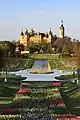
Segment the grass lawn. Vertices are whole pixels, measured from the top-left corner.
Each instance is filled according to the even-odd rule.
[[[70,75],[62,75],[58,77],[55,77],[56,79],[61,80],[73,80],[74,78],[73,74],[68,74]],[[75,75],[75,77],[76,77],[76,76]]]
[[[80,115],[80,87],[77,85],[73,83],[69,82],[65,83],[63,83],[61,89],[60,88],[61,95],[67,107],[71,114],[78,115]]]
[[[19,75],[16,76],[15,74],[10,74],[4,75],[6,74],[0,74],[0,81],[5,79],[5,77],[6,77],[8,81],[15,81],[13,82],[18,81],[20,81],[26,79],[26,77],[22,77]]]
[[[10,66],[9,71],[17,71],[25,69],[29,69],[33,67],[32,66],[35,60],[45,60],[45,59],[49,61],[50,64],[52,69],[65,70],[72,70],[72,67],[75,71],[76,69],[76,62],[77,58],[75,57],[59,58],[59,55],[57,54],[33,54],[31,55],[26,58],[19,58],[18,62],[17,60],[16,62],[17,66],[16,64],[15,67],[11,67]]]
[[[11,103],[12,103],[13,99],[13,97],[0,97],[0,106],[2,104],[3,105],[7,105]]]
[[[7,104],[11,103],[14,97],[14,96],[19,89],[20,85],[22,80],[26,78],[19,76],[18,76],[11,74],[9,74],[5,77],[7,78],[7,82],[4,82],[4,80],[5,74],[1,75],[3,74],[0,74],[0,104]]]
[[[0,86],[0,104],[7,104],[11,103],[13,99],[15,96],[15,95],[19,88],[19,85],[13,84],[9,83],[11,84],[7,83],[9,84],[5,83],[2,83],[1,81]]]
[[[38,60],[42,60],[47,59],[48,60],[50,64],[52,69],[56,69],[55,68],[59,70],[70,70],[74,69],[75,71],[76,67],[76,62],[77,58],[75,57],[71,57],[67,58],[69,57],[65,58],[59,58],[59,55],[57,54],[34,54],[29,57],[31,59]]]
[[[21,68],[25,68],[27,69],[31,68],[34,62],[34,59],[26,58],[28,59],[23,58],[22,60],[21,58],[21,61],[19,65],[19,66],[16,67],[19,68],[17,67]]]
[[[32,54],[30,57],[30,58],[35,59],[41,59],[45,60],[46,59],[50,59],[59,58],[58,55],[59,54]]]

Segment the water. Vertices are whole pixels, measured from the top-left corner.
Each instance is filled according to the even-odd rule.
[[[20,75],[23,77],[27,77],[28,78],[24,81],[55,81],[53,80],[57,81],[59,81],[54,78],[57,76],[69,74],[72,72],[65,72],[64,70],[64,72],[60,70],[56,70],[56,69],[51,70],[51,68],[49,64],[48,60],[35,60],[35,61],[31,69],[22,70],[15,72],[13,72],[13,74]],[[31,71],[37,71],[32,73],[36,73],[38,70],[38,73],[44,73],[49,72],[49,74],[32,74]],[[46,72],[45,69],[48,69]]]
[[[47,73],[51,72],[51,68],[49,63],[48,60],[35,60],[35,61],[31,70],[32,73]]]
[[[32,74],[30,73],[31,69],[25,69],[27,70],[22,70],[15,72],[10,72],[17,75],[21,75],[22,77],[26,77],[28,78],[24,81],[55,81],[53,80],[57,81],[59,81],[54,78],[57,76],[64,75],[71,74],[71,72],[68,72],[64,71],[64,72],[60,70],[53,69],[54,73],[48,74]]]

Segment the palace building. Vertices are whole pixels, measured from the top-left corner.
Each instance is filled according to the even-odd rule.
[[[21,31],[20,40],[20,44],[23,44],[26,48],[30,42],[39,43],[44,41],[48,43],[51,43],[51,40],[53,35],[51,31],[51,27],[49,33],[39,33],[35,32],[32,28],[30,32],[28,32],[27,28],[24,34],[23,30]]]
[[[22,28],[21,32],[20,39],[20,44],[23,44],[24,47],[27,47],[30,42],[39,43],[43,42],[44,41],[51,44],[54,36],[51,30],[51,29],[50,27],[50,31],[46,33],[44,33],[38,32],[40,33],[35,32],[32,28],[30,32],[26,29],[27,30],[25,31],[24,33]],[[62,39],[64,38],[65,34],[65,29],[63,25],[63,21],[61,19],[61,24],[59,32],[60,32],[59,38]]]
[[[63,25],[63,20],[61,20],[60,32],[60,38],[64,38],[65,34],[65,29]]]

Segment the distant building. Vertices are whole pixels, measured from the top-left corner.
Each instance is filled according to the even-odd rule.
[[[20,44],[23,44],[25,48],[26,47],[27,47],[30,42],[39,43],[43,42],[44,41],[48,43],[51,43],[52,38],[53,34],[52,35],[51,27],[49,33],[36,33],[32,28],[30,32],[28,32],[27,28],[25,34],[22,29],[21,31],[20,40]]]
[[[65,29],[63,25],[63,20],[61,20],[60,32],[60,37],[61,39],[64,38],[65,34]]]
[[[24,34],[23,32],[23,28],[21,31],[20,40],[20,44],[23,44],[24,47],[27,47],[28,43],[28,33],[26,28],[26,32]]]
[[[26,29],[26,30],[24,33],[22,28],[20,38],[20,44],[24,44],[22,45],[26,48],[29,44],[30,42],[39,43],[43,42],[44,41],[51,44],[52,45],[54,41],[54,39],[55,37],[54,37],[52,32],[51,29],[50,27],[50,31],[46,33],[44,33],[38,32],[40,33],[35,32],[32,28],[30,32]],[[63,24],[63,20],[61,20],[61,25],[59,31],[59,38],[58,36],[59,41],[63,39],[65,36],[65,29]],[[57,38],[58,37],[56,37],[56,38]]]

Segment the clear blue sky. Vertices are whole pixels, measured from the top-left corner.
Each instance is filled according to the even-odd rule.
[[[49,29],[51,26],[53,34],[55,34],[59,35],[59,31],[60,21],[62,19],[64,20],[64,24],[66,28],[66,35],[80,40],[80,0],[1,0],[0,3],[0,40],[19,40],[20,31],[23,27],[24,31],[26,27],[27,28],[29,29],[33,28],[37,31],[45,32],[50,30]]]

